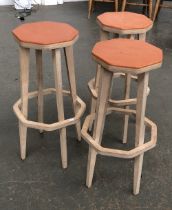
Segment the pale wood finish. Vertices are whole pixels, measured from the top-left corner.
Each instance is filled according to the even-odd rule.
[[[64,51],[65,53],[66,62],[67,66],[67,71],[68,77],[70,88],[72,100],[73,108],[75,116],[76,115],[78,107],[77,109],[77,95],[76,88],[75,71],[74,64],[73,47],[71,46],[67,47],[66,47]],[[76,131],[78,140],[81,141],[81,124],[79,120],[76,124]]]
[[[77,106],[79,107],[77,113],[74,117],[67,119],[64,120],[60,122],[51,123],[51,124],[37,122],[26,119],[23,115],[21,111],[21,99],[18,100],[13,106],[14,113],[15,113],[20,122],[26,126],[27,127],[35,129],[39,129],[47,131],[52,131],[76,124],[79,121],[83,114],[86,108],[86,106],[84,102],[77,96]],[[56,89],[54,88],[48,88],[43,90],[43,94],[46,95],[54,93],[56,93]],[[28,99],[31,99],[38,96],[38,91],[35,91],[28,93]],[[71,95],[70,91],[63,90],[63,95],[65,96],[69,96]]]
[[[38,94],[38,122],[43,122],[43,74],[42,59],[42,50],[36,50],[36,64],[37,74],[37,78]],[[40,130],[40,133],[44,132],[42,131],[44,130]]]
[[[37,129],[41,131],[51,131],[59,129],[60,131],[60,140],[62,163],[62,167],[65,168],[67,167],[67,150],[66,131],[66,127],[75,124],[77,128],[78,135],[78,139],[81,139],[80,128],[80,119],[84,112],[86,108],[85,103],[77,96],[76,92],[76,88],[74,71],[73,50],[70,46],[74,44],[78,38],[78,35],[74,39],[68,42],[52,44],[48,45],[39,45],[31,43],[23,43],[16,39],[19,44],[20,48],[20,74],[21,94],[21,98],[14,104],[13,108],[14,112],[19,120],[20,143],[21,157],[24,160],[26,156],[26,147],[27,127]],[[55,88],[43,89],[42,54],[42,50],[51,50],[52,52],[55,80]],[[58,122],[53,123],[49,124],[43,122],[43,99],[44,95],[53,94],[51,93],[56,93],[56,97],[58,116]],[[36,67],[37,71],[38,91],[28,92],[29,76],[29,48],[32,48],[36,50]],[[62,87],[61,59],[60,48],[63,48],[66,47],[66,51],[69,81],[70,85],[70,91],[63,90]],[[32,121],[27,119],[28,107],[28,100],[35,97],[39,98],[38,99],[38,122]],[[72,96],[72,100],[74,109],[74,117],[69,119],[65,119],[64,112],[63,100],[63,96]]]
[[[20,47],[20,81],[21,99],[21,111],[24,117],[27,119],[28,113],[28,97],[29,79],[29,49],[24,48]],[[21,158],[23,161],[26,157],[26,146],[27,132],[27,128],[23,123],[19,122],[19,128],[20,142],[20,146]]]
[[[126,74],[125,81],[125,99],[129,99],[130,97],[131,81],[131,74]],[[127,143],[128,126],[129,122],[129,115],[125,115],[124,120],[124,124],[123,139],[123,143]],[[129,106],[124,107],[127,109],[129,109]]]
[[[127,3],[128,5],[139,6],[143,6],[148,7],[149,11],[149,15],[148,13],[149,18],[152,18],[152,0],[146,0],[149,2],[147,4],[134,2],[135,3],[131,2],[127,2],[127,0],[123,0],[122,3],[122,10],[120,11],[125,11]]]
[[[81,133],[83,138],[89,143],[89,150],[87,170],[87,174],[86,183],[87,187],[91,187],[94,171],[96,159],[97,154],[114,157],[130,159],[131,158],[135,158],[134,169],[134,175],[133,192],[135,195],[139,193],[142,168],[143,160],[143,153],[155,147],[157,139],[157,128],[155,124],[145,117],[147,94],[149,72],[145,72],[138,75],[138,81],[137,98],[136,111],[124,108],[123,109],[119,108],[111,107],[108,108],[108,104],[110,93],[111,84],[113,76],[112,72],[107,70],[102,67],[101,69],[99,82],[98,91],[97,105],[95,114],[91,114],[86,117]],[[117,149],[111,149],[102,147],[101,144],[106,114],[110,114],[113,111],[124,113],[126,115],[136,114],[136,127],[135,144],[135,148],[128,151],[125,151]],[[151,140],[145,143],[144,142],[145,125],[151,127]],[[88,132],[89,124],[95,119],[93,134],[92,138]],[[127,90],[127,96],[128,97],[129,90]],[[129,79],[131,80],[131,75]]]
[[[144,144],[145,128],[144,122],[146,106],[147,96],[147,89],[148,85],[149,73],[144,73],[138,76],[138,86],[137,95],[136,114],[136,125],[135,144],[135,148]],[[143,158],[143,154],[141,154],[141,155],[135,158],[134,169],[134,175],[133,192],[135,195],[139,193],[140,186],[140,182],[142,170]]]
[[[97,66],[95,81],[94,88],[97,92],[99,83],[100,75],[101,67],[102,66],[98,65]],[[109,36],[109,33],[106,31],[100,29],[100,41],[107,40],[108,40]],[[91,108],[90,113],[92,113],[90,114],[95,113],[96,105],[96,101],[94,97],[92,97],[91,102]],[[92,125],[90,122],[89,130],[91,131],[92,127]]]
[[[105,119],[107,108],[107,102],[109,99],[111,84],[113,74],[103,69],[101,71],[99,83],[98,96],[96,108],[96,113],[94,127],[93,134],[93,138],[96,143],[100,144],[101,142],[104,126]],[[93,176],[96,158],[97,152],[91,147],[89,147],[89,154],[88,159],[87,172],[86,185],[89,187],[91,187]]]
[[[61,57],[60,50],[58,49],[54,50],[53,49],[52,53],[54,69],[55,86],[56,90],[56,99],[58,114],[58,119],[59,121],[63,121],[64,119],[64,108],[63,101],[62,84],[62,80],[61,63]],[[66,128],[62,128],[59,130],[60,134],[60,142],[61,150],[62,166],[63,168],[67,168],[67,147],[66,132]]]
[[[89,123],[95,119],[95,113],[91,115],[89,115],[87,116],[84,122],[81,133],[83,138],[90,146],[94,148],[95,151],[99,154],[106,156],[116,157],[118,158],[131,159],[155,147],[156,146],[157,138],[157,128],[156,124],[152,122],[152,121],[145,117],[144,120],[145,126],[146,126],[150,127],[151,131],[151,138],[142,145],[135,148],[127,151],[123,150],[106,148],[101,146],[100,144],[96,143],[94,139],[90,135],[88,132]],[[136,111],[135,110],[119,108],[111,107],[109,108],[108,108],[106,113],[107,115],[113,113],[111,112],[116,112],[122,114],[136,115]]]

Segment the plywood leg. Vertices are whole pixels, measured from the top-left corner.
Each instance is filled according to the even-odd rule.
[[[98,88],[100,77],[101,66],[99,65],[97,65],[97,69],[96,74],[94,87],[97,92],[98,90]],[[97,98],[96,100],[93,96],[92,98],[91,101],[91,107],[90,114],[94,114],[96,110],[96,108]],[[89,131],[91,131],[92,130],[93,122],[90,122],[89,127]]]
[[[152,20],[155,21],[155,20],[157,16],[160,5],[160,0],[157,0],[156,3],[153,16]]]
[[[131,73],[130,75],[129,73],[125,75],[125,99],[129,99],[130,97],[131,81]],[[127,143],[128,126],[129,120],[129,115],[125,115],[124,120],[124,126],[123,139],[123,143]],[[124,107],[127,109],[129,109],[129,106]]]
[[[56,49],[52,51],[53,58],[54,72],[55,81],[56,95],[56,99],[58,115],[58,119],[59,121],[63,121],[64,119],[64,106],[63,101],[62,84],[62,80],[61,63],[61,57],[60,50],[58,49]],[[62,128],[61,130],[60,128],[60,142],[61,150],[62,166],[63,168],[67,168],[67,147],[66,132],[66,128]]]
[[[73,107],[74,113],[75,115],[77,112],[77,97],[76,86],[75,71],[74,64],[73,47],[71,46],[67,47],[66,47],[64,51],[65,51],[65,55],[67,67],[68,78],[70,87],[71,94]],[[76,124],[76,131],[78,140],[81,141],[81,126],[80,119]]]
[[[98,94],[97,103],[95,120],[93,134],[93,140],[94,138],[96,142],[100,144],[101,142],[104,126],[106,113],[108,102],[110,94],[111,83],[113,75],[113,73],[111,72],[105,71],[107,70],[102,69],[100,73],[100,78],[99,83]],[[89,151],[88,161],[87,170],[87,174],[86,183],[87,187],[91,187],[92,183],[93,173],[94,175],[94,170],[96,159],[96,155],[97,155],[96,151],[92,148],[90,146]]]
[[[144,73],[138,76],[138,86],[137,95],[136,114],[136,132],[135,143],[135,147],[142,145],[144,143],[145,129],[144,120],[146,107],[147,95],[147,89],[148,85],[149,73]],[[143,160],[143,154],[142,154],[135,158],[134,167],[134,177],[133,188],[133,192],[135,195],[139,193],[140,186],[140,182],[142,170]]]
[[[139,36],[139,40],[146,41],[146,33],[143,33],[138,35]]]
[[[42,50],[36,50],[36,62],[37,76],[38,92],[38,122],[43,122],[43,75],[42,60]],[[40,130],[40,133],[44,132],[42,131],[44,130]]]
[[[95,79],[95,83],[94,87],[97,92],[98,89],[100,75],[100,71],[101,67],[100,65],[97,65],[96,75]],[[101,41],[106,40],[110,39],[109,38],[109,32],[105,31],[104,32],[101,28],[100,30],[100,39]],[[92,97],[91,106],[90,114],[91,114],[95,113],[96,107],[96,99]],[[92,126],[93,122],[91,122],[89,126],[89,131],[93,130],[92,129]]]
[[[21,98],[21,110],[25,118],[27,119],[28,113],[28,97],[29,79],[29,49],[28,49],[21,47],[20,48],[20,80]],[[27,131],[27,127],[22,124],[23,123],[19,122],[19,128],[20,142],[20,146],[21,158],[23,161],[26,157],[26,149]]]
[[[128,1],[124,0],[122,2],[122,6],[121,10],[122,12],[125,11],[126,7],[126,2]]]
[[[117,11],[118,13],[118,0],[115,0],[115,9],[114,7],[116,13]]]
[[[93,1],[95,0],[89,0],[88,3],[88,17],[89,19],[92,11]]]
[[[149,13],[149,17],[151,20],[152,16],[152,0],[148,0],[148,6],[149,10],[148,8]]]

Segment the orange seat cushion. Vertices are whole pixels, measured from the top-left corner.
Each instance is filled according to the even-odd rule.
[[[134,13],[128,12],[107,12],[98,16],[97,19],[101,24],[107,27],[108,27],[120,30],[129,30],[144,29],[149,28],[153,24],[151,20],[145,16],[141,14]]]
[[[154,46],[143,41],[138,40],[122,39],[111,39],[113,40],[102,41],[97,43],[94,47],[92,51],[92,54],[99,60],[110,66],[119,67],[125,68],[138,69],[161,63],[163,55],[162,54],[162,50]]]
[[[48,21],[44,22],[36,22],[23,24],[16,28],[12,31],[13,35],[21,42],[34,44],[43,45],[48,45],[53,44],[66,42],[71,41],[78,35],[78,31],[74,28],[68,24],[64,23],[56,22],[51,22]]]

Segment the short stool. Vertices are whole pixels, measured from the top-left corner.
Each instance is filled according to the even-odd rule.
[[[116,35],[118,39],[118,37],[122,37],[126,38],[144,40],[145,42],[146,37],[146,33],[152,28],[153,24],[153,23],[150,19],[143,15],[135,13],[129,12],[107,12],[102,14],[97,17],[97,22],[100,27],[100,39],[101,41],[110,39],[110,35]],[[124,100],[114,100],[110,99],[112,107],[113,106],[124,106],[125,104],[125,100],[129,99],[130,95],[131,81],[137,81],[137,77],[135,76],[131,76],[131,74],[127,73],[126,74],[122,73],[114,73],[113,78],[122,77],[125,81]],[[99,75],[100,70],[99,69],[99,65],[98,64],[97,69],[96,78],[93,78],[88,84],[90,90],[92,95],[91,109],[91,113],[95,112],[97,93],[98,86],[99,80]],[[127,143],[128,124],[129,120],[129,115],[125,115],[124,120],[124,122],[123,143]],[[133,104],[135,104],[136,100],[132,98]],[[90,123],[90,130],[92,129],[92,125]],[[148,95],[149,93],[149,87],[148,89]],[[125,107],[128,108],[128,106]]]
[[[141,173],[142,171],[143,156],[145,152],[155,147],[157,139],[157,128],[155,124],[147,118],[145,116],[149,71],[159,68],[162,63],[162,51],[158,48],[140,40],[120,39],[115,39],[111,40],[103,41],[97,43],[94,47],[92,52],[93,58],[101,67],[100,70],[100,76],[98,88],[98,94],[97,105],[95,114],[91,114],[87,116],[83,125],[81,133],[83,138],[89,145],[86,185],[91,188],[97,154],[128,159],[135,158],[134,167],[134,184],[133,191],[135,195],[139,193]],[[101,145],[102,137],[106,115],[112,112],[118,112],[124,114],[135,115],[136,119],[136,123],[135,128],[136,128],[135,139],[135,148],[128,151],[123,150],[106,148]],[[114,107],[110,106],[109,98],[112,80],[114,73],[127,73],[138,76],[138,78],[136,110]],[[151,139],[144,144],[145,131],[145,126],[150,127],[151,133]],[[89,124],[94,121],[93,135],[88,132]],[[126,100],[129,105],[131,100]]]
[[[46,131],[51,131],[59,129],[60,133],[60,140],[62,164],[63,169],[67,167],[67,152],[66,131],[66,127],[75,124],[76,127],[78,140],[82,139],[81,138],[80,127],[80,119],[85,109],[85,103],[77,96],[76,87],[74,63],[73,52],[73,45],[77,40],[79,35],[77,30],[71,26],[65,23],[55,22],[43,22],[37,22],[24,24],[16,28],[12,32],[20,48],[20,80],[21,98],[14,104],[13,108],[16,115],[19,121],[20,147],[21,159],[25,159],[26,155],[26,148],[27,128],[32,128],[41,130],[39,132]],[[43,76],[42,51],[44,50],[49,50],[52,54],[54,73],[55,84],[55,88],[51,88],[43,89]],[[51,94],[55,92],[56,98],[58,117],[58,121],[50,124],[44,123],[43,116],[43,105],[44,95]],[[37,75],[38,91],[28,92],[29,84],[29,57],[30,49],[34,49],[36,53],[36,65]],[[28,119],[28,99],[35,98],[33,97],[37,97],[38,101],[38,122],[32,121]],[[67,65],[67,71],[70,89],[70,91],[64,90],[63,91],[62,84],[61,53],[61,49],[64,49],[66,63]],[[65,119],[64,112],[63,96],[71,96],[72,100],[74,115],[71,119]]]

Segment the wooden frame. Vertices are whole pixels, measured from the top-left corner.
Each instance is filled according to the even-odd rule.
[[[137,29],[128,30],[116,29],[103,24],[101,21],[97,20],[97,22],[100,27],[100,39],[101,41],[110,39],[109,38],[109,34],[112,33],[117,34],[118,36],[122,35],[126,35],[127,37],[131,39],[135,39],[136,37],[135,38],[136,34],[138,38],[140,40],[146,41],[146,32],[152,28],[153,24],[153,23],[149,26],[147,28]],[[129,99],[130,93],[130,89],[131,78],[134,79],[137,81],[137,76],[133,76],[133,74],[130,79],[130,69],[124,69],[116,67],[115,68],[115,72],[114,74],[113,72],[113,78],[117,78],[119,76],[124,76],[125,78],[125,83],[124,100],[114,100],[116,101],[109,99],[110,106],[111,105],[116,105],[120,106],[121,102],[123,104],[128,103],[128,99],[131,103],[135,103],[137,99]],[[93,57],[96,61],[98,64],[96,73],[96,77],[90,81],[88,85],[90,90],[92,94],[91,108],[90,112],[91,114],[95,113],[96,105],[96,99],[97,95],[94,89],[97,91],[98,87],[100,70],[100,65],[101,65],[106,69],[110,70],[111,68],[113,69],[112,71],[114,72],[114,68],[107,65],[98,59],[94,56]],[[124,120],[124,126],[123,139],[123,143],[127,143],[128,125],[129,119],[129,115],[125,115]],[[139,71],[140,73],[145,72],[146,68],[143,68],[143,72],[140,68]],[[89,129],[91,132],[92,127],[92,123],[90,123]],[[150,91],[149,86],[147,91],[148,95]],[[128,107],[130,106],[126,105],[126,109],[130,108]],[[132,75],[133,73],[133,69],[131,69]],[[93,81],[95,81],[95,83],[93,86]],[[138,75],[138,72],[134,73]],[[155,68],[157,67],[156,65]],[[119,72],[120,69],[120,74]]]
[[[25,160],[26,156],[26,148],[27,128],[39,129],[40,132],[47,131],[60,130],[60,141],[61,151],[62,167],[67,169],[67,148],[66,131],[66,127],[75,124],[76,127],[78,140],[81,140],[81,134],[80,119],[84,112],[86,107],[85,103],[77,96],[74,66],[73,49],[72,45],[75,43],[78,38],[77,35],[74,39],[69,42],[60,43],[49,45],[40,45],[29,43],[24,43],[17,40],[19,44],[20,48],[20,76],[21,98],[14,104],[13,108],[14,112],[19,120],[20,143],[21,159]],[[52,55],[54,71],[55,88],[43,89],[43,81],[42,58],[42,50],[46,49],[52,51]],[[57,108],[58,114],[58,122],[47,124],[43,122],[43,105],[44,95],[50,94],[55,93],[56,97]],[[36,63],[38,87],[38,91],[28,93],[29,81],[29,52],[30,48],[35,49],[36,57]],[[63,90],[62,85],[61,59],[60,48],[64,48],[69,83],[70,85],[70,91]],[[28,100],[35,97],[39,98],[38,99],[38,122],[28,120]],[[74,113],[74,117],[69,119],[65,119],[64,114],[63,95],[71,96]]]
[[[145,117],[146,103],[148,92],[148,87],[149,71],[160,67],[162,63],[152,65],[142,69],[133,69],[129,68],[125,69],[120,67],[104,65],[101,59],[96,58],[96,60],[99,65],[99,70],[98,83],[97,90],[91,86],[90,90],[95,97],[97,92],[97,99],[95,113],[92,113],[86,117],[83,127],[81,132],[84,139],[89,145],[89,152],[88,157],[87,172],[86,183],[87,187],[91,187],[93,177],[97,154],[115,157],[128,159],[135,158],[134,165],[133,193],[136,195],[139,193],[143,161],[143,156],[144,152],[148,151],[156,146],[157,138],[157,128],[155,124],[147,118]],[[120,112],[128,116],[132,114],[136,115],[135,145],[135,148],[127,151],[116,149],[105,148],[101,146],[102,137],[106,115],[112,113],[112,111]],[[120,101],[123,103],[124,108],[117,108],[117,106],[121,106],[121,104],[115,101],[111,101],[110,96],[111,88],[111,84],[114,77],[124,76],[126,72],[128,77],[129,74],[129,84],[132,78],[137,80],[138,85],[137,92],[137,99],[129,99],[129,92],[127,89],[125,99]],[[151,138],[148,142],[144,143],[145,133],[145,126],[151,127]],[[88,131],[93,123],[94,120],[93,136],[91,136]],[[136,110],[131,110],[128,106],[132,104],[136,104]],[[95,84],[92,79],[92,83],[89,81],[89,86]],[[126,129],[128,129],[128,123]],[[95,59],[94,55],[93,58]]]

